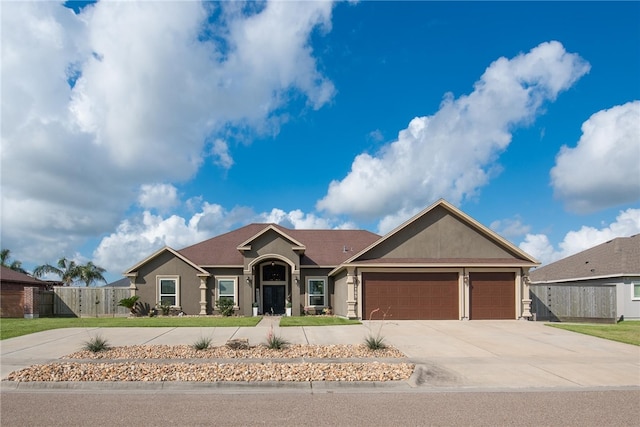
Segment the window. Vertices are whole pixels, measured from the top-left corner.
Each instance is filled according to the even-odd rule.
[[[216,300],[223,300],[227,299],[233,301],[235,306],[237,306],[237,278],[233,277],[226,277],[222,278],[217,278],[216,289],[217,296]]]
[[[158,291],[158,300],[160,304],[167,303],[171,306],[175,307],[179,306],[179,277],[157,277]]]
[[[632,299],[636,300],[640,300],[640,282],[632,282],[632,290],[633,294]]]
[[[281,264],[272,263],[268,264],[262,266],[262,280],[265,282],[279,282],[286,281],[286,267]]]
[[[326,278],[307,278],[307,286],[308,306],[326,306],[326,293],[327,289],[326,282],[327,282]]]

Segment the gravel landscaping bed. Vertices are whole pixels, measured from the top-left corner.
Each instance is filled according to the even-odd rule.
[[[333,359],[340,358],[405,358],[406,356],[398,350],[392,347],[376,350],[370,350],[364,345],[289,345],[282,349],[270,349],[265,346],[255,346],[244,349],[236,349],[226,346],[212,347],[202,350],[197,350],[191,346],[185,345],[138,345],[130,346],[114,347],[104,351],[94,352],[84,350],[63,357],[63,359],[109,359],[113,360],[152,359],[267,359],[276,358],[280,359],[287,358],[329,358]]]
[[[239,382],[286,381],[300,382],[317,381],[392,381],[407,380],[413,372],[414,365],[405,363],[394,364],[384,363],[300,363],[295,364],[283,363],[168,363],[131,362],[121,363],[87,363],[65,362],[34,366],[12,373],[8,377],[9,381],[27,382],[38,381],[185,381],[204,382],[228,381]]]
[[[280,350],[270,349],[265,346],[258,346],[240,349],[223,346],[197,350],[191,346],[145,345],[114,347],[100,352],[80,351],[63,357],[61,362],[32,366],[10,374],[6,380],[20,382],[49,381],[181,381],[212,382],[222,381],[243,382],[284,381],[302,382],[311,381],[396,381],[407,380],[413,374],[414,364],[381,362],[374,360],[354,363],[353,359],[405,359],[405,355],[393,347],[371,351],[365,345],[329,345],[323,346],[301,345],[290,345]],[[288,363],[287,359],[314,359],[314,362]],[[346,359],[342,364],[334,359]],[[332,362],[322,362],[329,358]]]

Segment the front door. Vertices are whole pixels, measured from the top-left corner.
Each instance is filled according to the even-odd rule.
[[[263,285],[263,314],[269,314],[279,315],[285,313],[285,285]]]

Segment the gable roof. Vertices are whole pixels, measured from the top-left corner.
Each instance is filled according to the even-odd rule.
[[[263,235],[269,231],[273,231],[280,236],[286,240],[292,243],[293,247],[292,248],[297,251],[302,252],[306,249],[304,244],[301,243],[286,233],[284,227],[276,226],[276,224],[269,224],[258,233],[239,245],[238,244],[237,250],[250,250],[252,241],[253,242]]]
[[[436,202],[348,259],[344,264],[361,265],[413,265],[436,265],[440,266],[469,265],[485,265],[489,262],[494,266],[532,266],[539,265],[538,261],[511,243],[444,200],[440,199]],[[452,216],[471,229],[505,253],[504,257],[450,257],[452,256],[442,257],[437,254],[427,257],[418,258],[414,257],[380,257],[370,256],[374,250],[383,246],[393,238],[404,232],[411,226],[438,209],[444,209],[447,214]],[[343,265],[330,273],[334,274],[343,267]]]
[[[0,266],[0,282],[7,282],[23,284],[27,286],[48,286],[50,283],[33,277],[23,273],[16,271],[4,266]]]
[[[186,257],[173,249],[167,246],[165,246],[152,254],[146,258],[124,272],[123,275],[128,276],[136,275],[138,269],[148,262],[164,252],[169,252],[198,271],[201,274],[209,276],[209,273],[196,264]]]
[[[353,253],[379,239],[379,235],[363,230],[352,230],[290,229],[276,224],[254,223],[179,250],[179,253],[200,266],[242,266],[244,261],[243,256],[240,250],[247,247],[254,240],[268,231],[273,230],[292,243],[293,248],[305,253],[301,258],[301,265],[312,266],[325,266],[334,267],[340,264]]]
[[[629,276],[640,276],[640,233],[630,237],[619,237],[537,269],[530,273],[530,278],[532,282],[542,283],[547,282],[570,281],[608,277]]]

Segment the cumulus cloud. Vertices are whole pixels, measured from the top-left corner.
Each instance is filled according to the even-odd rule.
[[[141,183],[170,182],[191,178],[209,155],[224,169],[234,164],[227,141],[217,139],[232,127],[246,133],[277,132],[281,108],[293,97],[306,100],[309,108],[319,108],[331,99],[336,89],[319,70],[308,41],[313,30],[330,31],[333,4],[329,2],[269,2],[242,8],[231,2],[99,2],[84,8],[78,14],[56,2],[7,2],[2,4],[2,69],[2,241],[20,260],[37,262],[67,253],[86,239],[113,229],[137,196]],[[164,202],[147,190],[140,201],[144,207],[168,207],[174,197],[166,186]],[[217,141],[209,151],[206,141]],[[151,187],[162,194],[162,187]]]
[[[506,238],[511,239],[522,236],[530,232],[531,227],[528,225],[522,223],[522,220],[519,216],[514,218],[508,218],[506,219],[493,221],[490,225],[491,229]]]
[[[634,101],[595,113],[582,125],[582,134],[575,148],[563,146],[556,159],[556,165],[551,171],[551,180],[555,197],[563,201],[569,210],[580,213],[586,213],[626,203],[632,203],[640,200],[640,101]]]
[[[165,211],[177,205],[178,203],[178,197],[177,190],[172,184],[156,184],[154,185],[146,184],[141,186],[140,193],[138,197],[138,202],[141,207],[145,209],[156,209],[161,211]]]
[[[567,233],[559,244],[558,248],[554,247],[547,236],[543,234],[527,234],[524,241],[518,246],[523,250],[536,258],[543,264],[547,264],[590,248],[610,240],[617,237],[626,237],[640,233],[640,209],[635,209],[631,208],[624,211],[621,211],[614,222],[600,229],[584,226],[576,231],[571,231]]]
[[[582,76],[589,71],[590,66],[576,54],[568,53],[559,42],[541,43],[529,52],[511,59],[501,58],[491,64],[474,86],[473,92],[455,99],[452,94],[447,94],[435,115],[414,118],[404,130],[400,131],[397,140],[385,146],[376,154],[362,153],[354,159],[349,173],[342,181],[332,181],[325,197],[317,203],[317,208],[335,214],[348,214],[367,219],[385,216],[382,229],[405,219],[419,208],[442,197],[456,204],[473,195],[488,182],[496,171],[494,164],[497,158],[509,145],[513,128],[533,122],[545,102],[554,100],[560,92],[569,88]]]
[[[268,212],[257,213],[246,207],[236,207],[231,210],[225,210],[221,205],[204,202],[199,202],[198,210],[189,219],[178,215],[161,216],[152,214],[149,210],[122,221],[114,232],[102,239],[93,255],[96,263],[112,272],[122,272],[141,260],[141,254],[150,254],[165,246],[180,249],[253,222],[279,224],[288,228],[299,229],[351,229],[355,226],[350,223],[336,223],[296,209],[289,212],[275,208]],[[197,198],[191,198],[190,203],[198,203]]]

